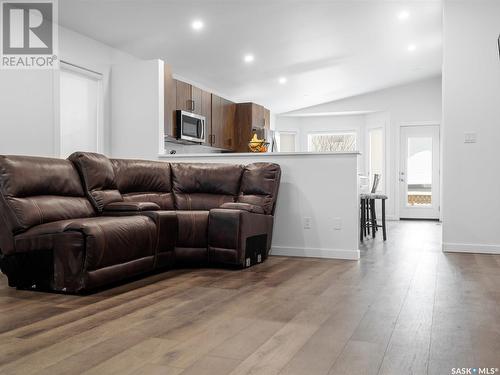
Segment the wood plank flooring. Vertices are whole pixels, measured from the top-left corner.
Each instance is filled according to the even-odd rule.
[[[388,241],[368,240],[361,248],[362,257],[360,262],[276,257],[271,257],[266,263],[241,271],[210,269],[177,270],[153,276],[87,296],[69,296],[16,290],[7,287],[5,276],[0,276],[0,374],[217,374],[270,374],[311,375],[371,374],[388,375],[423,374],[436,375],[451,374],[451,369],[461,367],[500,367],[500,256],[441,253],[440,249],[441,225],[431,222],[390,222]]]

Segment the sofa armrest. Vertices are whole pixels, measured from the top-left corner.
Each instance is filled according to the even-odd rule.
[[[132,211],[137,212],[137,211],[141,212],[146,211],[155,211],[160,210],[160,206],[158,204],[151,202],[127,202],[123,201],[121,202],[115,202],[107,204],[104,208],[104,212],[128,212]]]
[[[224,203],[218,208],[225,209],[232,209],[246,211],[252,213],[263,214],[265,213],[263,208],[259,206],[247,203]]]

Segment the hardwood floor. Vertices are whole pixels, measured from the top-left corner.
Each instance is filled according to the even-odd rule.
[[[88,296],[69,296],[16,290],[7,287],[5,277],[0,276],[0,374],[238,374],[359,374],[422,374],[443,375],[458,367],[500,367],[500,256],[441,253],[440,247],[441,226],[432,222],[390,222],[387,241],[369,240],[361,247],[362,257],[360,262],[272,257],[264,264],[242,271],[210,269],[178,270],[156,275]]]

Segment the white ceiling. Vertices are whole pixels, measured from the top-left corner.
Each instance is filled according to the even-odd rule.
[[[389,0],[329,0],[196,0],[65,0],[59,2],[59,17],[62,25],[95,39],[144,59],[160,58],[171,64],[175,73],[236,101],[252,101],[262,104],[279,113],[380,89],[432,76],[441,73],[441,18],[442,6],[440,0],[401,1]],[[204,21],[204,28],[197,32],[190,27],[194,18]],[[242,57],[248,53],[254,54],[256,60],[251,64],[245,64]],[[406,21],[399,20],[398,14],[406,9],[410,15]],[[287,84],[281,85],[277,80],[282,76],[287,77]],[[410,53],[407,48],[412,42],[417,49]]]

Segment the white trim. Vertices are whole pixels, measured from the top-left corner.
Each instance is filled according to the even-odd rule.
[[[416,121],[412,122],[402,122],[400,125],[400,127],[413,126],[439,126],[441,125],[441,121]]]
[[[359,260],[360,256],[360,250],[331,249],[311,248],[285,247],[281,246],[272,246],[270,254],[273,255],[283,256],[300,257],[325,258],[332,259],[355,260]]]
[[[500,244],[495,245],[487,244],[475,244],[453,243],[443,243],[442,248],[444,252],[472,253],[495,254],[500,254]]]

